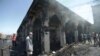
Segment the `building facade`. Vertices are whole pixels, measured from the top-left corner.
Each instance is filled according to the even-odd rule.
[[[21,24],[17,32],[17,37],[18,47],[20,47],[21,46],[23,50],[22,52],[26,51],[25,50],[25,40],[28,35],[29,32],[33,32],[33,40],[34,50],[34,54],[37,55],[43,53],[49,54],[51,51],[55,51],[60,49],[62,47],[66,45],[69,40],[69,43],[75,42],[75,35],[74,37],[75,32],[78,32],[79,33],[77,37],[76,36],[76,40],[81,40],[81,36],[80,38],[81,33],[87,33],[89,32],[89,28],[91,25],[90,23],[83,19],[79,16],[70,10],[59,3],[57,1],[53,0],[34,0],[34,1],[29,9],[29,10],[26,15]]]

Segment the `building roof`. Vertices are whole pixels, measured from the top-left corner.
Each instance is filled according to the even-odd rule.
[[[29,20],[27,19],[32,19],[33,18],[33,14],[34,16],[40,8],[41,10],[41,7],[47,7],[50,3],[54,2],[56,4],[52,4],[53,7],[61,9],[60,8],[62,9],[60,10],[64,9],[62,10],[67,10],[72,13],[71,14],[71,15],[78,16],[78,19],[81,18],[80,21],[82,19],[83,20],[90,24],[90,23],[85,20],[70,10],[55,0],[34,0],[29,9],[27,13],[20,26],[19,27],[17,33],[19,30],[20,29],[21,29],[23,24],[24,24]],[[59,7],[56,6],[57,4],[58,6]],[[38,10],[37,11],[37,9],[38,9]],[[55,10],[56,10],[56,9],[55,8]],[[66,13],[67,13],[67,12],[66,11]],[[73,18],[74,18],[74,17],[73,16]]]

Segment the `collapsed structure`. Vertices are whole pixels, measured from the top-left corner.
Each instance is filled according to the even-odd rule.
[[[68,43],[69,43],[69,44],[74,42],[78,40],[79,41],[81,41],[81,33],[89,33],[91,25],[91,24],[73,12],[67,8],[65,7],[55,0],[34,0],[28,11],[19,28],[18,27],[17,36],[17,43],[18,41],[17,47],[21,49],[18,49],[18,51],[23,53],[25,52],[25,40],[28,35],[28,34],[30,31],[33,32],[33,40],[34,50],[34,54],[37,55],[43,53],[47,53],[47,54],[51,52],[51,51],[55,51],[59,49]],[[75,32],[78,32],[78,36],[76,38],[75,36]]]

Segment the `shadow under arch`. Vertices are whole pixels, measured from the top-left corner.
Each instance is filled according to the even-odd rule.
[[[74,38],[75,40],[74,33],[75,29],[75,25],[70,19],[65,25],[65,30],[66,38],[66,42],[67,44],[71,44],[71,43],[75,42]]]
[[[60,34],[58,32],[61,30],[59,29],[61,26],[61,22],[58,17],[57,15],[53,15],[49,20],[50,33],[50,50],[53,51],[59,50],[61,46],[60,45],[60,36],[57,36]]]
[[[82,24],[80,22],[77,27],[78,33],[78,41],[81,42],[82,42],[81,32],[82,34],[83,32]]]
[[[33,50],[34,48],[33,54],[34,52],[33,56],[37,56],[42,53],[43,49],[42,38],[42,33],[41,28],[42,30],[42,22],[41,18],[39,18],[37,17],[34,22],[33,25],[32,29],[33,27]]]

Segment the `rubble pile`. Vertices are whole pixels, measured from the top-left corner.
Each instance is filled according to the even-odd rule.
[[[71,56],[72,53],[74,53],[73,49],[74,51],[73,45],[75,44],[70,44],[72,45],[68,45],[62,48],[54,54],[50,55],[51,56]]]
[[[99,54],[100,50],[100,47],[95,47],[87,45],[83,44],[85,45],[81,44],[73,44],[75,45],[66,46],[62,48],[54,54],[50,55],[53,56],[100,56],[100,52]]]
[[[89,51],[90,53],[89,46],[85,45],[79,45],[74,47],[74,51],[73,55],[76,56],[85,56]]]

